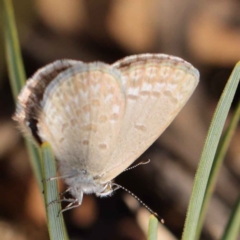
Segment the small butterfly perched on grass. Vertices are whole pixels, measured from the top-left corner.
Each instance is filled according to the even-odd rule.
[[[187,101],[197,86],[199,79],[199,72],[189,63],[180,58],[162,54],[142,54],[130,56],[118,61],[111,65],[100,62],[85,63],[71,60],[58,60],[38,70],[26,84],[19,95],[17,108],[14,119],[40,144],[46,141],[50,143],[58,163],[61,178],[66,182],[73,197],[67,207],[69,209],[81,205],[83,194],[94,193],[98,196],[106,196],[111,194],[118,185],[111,181],[134,162],[161,134],[169,125]]]

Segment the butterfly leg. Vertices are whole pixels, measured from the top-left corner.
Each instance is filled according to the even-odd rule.
[[[67,202],[68,201],[71,203],[69,204],[63,209],[59,211],[58,216],[61,212],[62,213],[66,211],[80,206],[82,202],[83,196],[83,192],[81,192],[81,194],[78,198],[72,199],[62,199]]]
[[[68,202],[72,202],[76,200],[73,198],[68,198],[70,199],[62,198],[64,199],[61,199],[57,200],[59,199],[54,200],[49,203],[48,203],[47,207],[48,207],[53,204],[55,203]]]
[[[71,187],[67,188],[64,192],[62,192],[58,195],[63,196],[64,195],[71,190]]]
[[[59,217],[60,213],[62,213],[68,210],[79,207],[81,204],[82,203],[77,200],[79,199],[74,199],[74,201],[73,201],[69,204],[63,209],[59,211],[58,215]]]
[[[105,187],[102,192],[96,193],[96,196],[104,197],[110,195],[115,191],[120,188],[119,187],[117,184],[110,182],[106,184]]]

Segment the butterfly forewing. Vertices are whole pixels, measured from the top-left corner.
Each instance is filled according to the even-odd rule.
[[[112,66],[122,72],[122,80],[126,101],[126,106],[120,132],[117,139],[118,144],[115,148],[107,164],[101,181],[106,182],[114,178],[126,168],[150,146],[168,126],[189,98],[197,85],[199,76],[197,70],[193,68],[190,64],[178,58],[160,54],[147,54],[145,55],[131,56],[117,62]]]
[[[100,63],[94,63],[92,64],[86,64],[69,69],[58,76],[47,88],[45,92],[42,104],[42,111],[38,125],[41,138],[50,142],[54,150],[56,156],[60,163],[61,174],[69,174],[69,172],[62,172],[71,169],[86,170],[92,176],[100,175],[105,167],[113,149],[119,144],[116,141],[120,128],[122,124],[125,104],[125,97],[123,93],[120,78],[120,73],[117,69],[113,69],[108,65]]]

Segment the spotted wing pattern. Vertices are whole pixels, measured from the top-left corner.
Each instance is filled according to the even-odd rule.
[[[122,82],[125,94],[126,104],[124,115],[117,141],[117,144],[113,150],[111,157],[105,167],[101,182],[107,182],[115,177],[135,161],[160,135],[168,126],[185,104],[197,86],[199,79],[199,73],[192,65],[179,58],[162,54],[145,54],[141,55],[127,57],[113,64],[112,67],[121,71],[122,75]]]
[[[121,73],[116,69],[112,69],[109,65],[101,63],[93,63],[91,64],[83,64],[75,66],[60,73],[46,88],[41,105],[42,109],[39,115],[38,128],[41,139],[50,142],[56,156],[60,164],[61,174],[71,174],[71,171],[76,170],[82,171],[86,170],[92,177],[102,172],[111,153],[117,144],[116,141],[123,118],[125,102],[120,79]]]

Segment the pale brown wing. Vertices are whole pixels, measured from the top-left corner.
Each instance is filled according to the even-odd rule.
[[[122,75],[122,82],[124,89],[126,101],[126,105],[123,119],[116,146],[114,148],[111,156],[105,167],[104,172],[100,180],[103,184],[114,178],[135,161],[160,135],[168,126],[178,113],[192,94],[198,83],[199,79],[199,72],[190,64],[179,58],[162,54],[144,54],[127,57],[113,64],[112,67],[121,71]]]
[[[116,140],[118,136],[122,124],[125,104],[125,98],[120,81],[121,73],[117,70],[106,64],[100,63],[91,63],[73,67],[59,74],[56,79],[49,84],[45,91],[43,100],[41,104],[42,110],[39,119],[38,127],[40,137],[44,140],[50,142],[56,156],[60,164],[61,174],[70,174],[66,171],[77,170],[86,170],[90,176],[97,176],[101,174],[113,150],[117,144]]]
[[[39,109],[41,110],[40,102],[42,101],[43,95],[46,88],[55,78],[58,74],[74,66],[84,64],[80,61],[77,61],[65,59],[61,60],[58,60],[45,66],[45,67],[41,68],[28,80],[18,96],[18,100],[17,107],[16,111],[13,117],[14,120],[18,121],[20,125],[22,130],[27,136],[31,136],[33,133],[33,138],[39,143],[41,143],[36,134],[32,130],[36,131],[36,126],[32,126],[37,122]],[[33,128],[31,131],[31,126]]]

